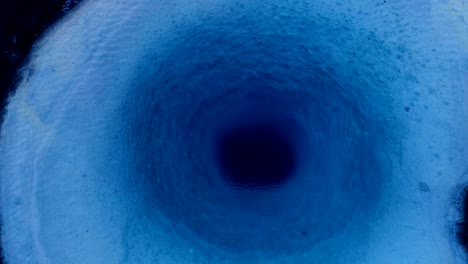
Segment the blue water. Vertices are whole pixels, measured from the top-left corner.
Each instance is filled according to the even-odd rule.
[[[468,74],[466,36],[459,33],[468,27],[459,17],[462,13],[457,3],[348,1],[178,1],[168,2],[143,0],[128,2],[86,1],[64,21],[52,29],[38,44],[29,64],[22,71],[23,79],[8,106],[1,137],[3,238],[7,263],[389,263],[464,263],[467,257],[456,240],[455,222],[461,219],[454,198],[467,180],[463,115],[463,96]]]

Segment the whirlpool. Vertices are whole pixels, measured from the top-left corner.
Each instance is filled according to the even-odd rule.
[[[0,138],[1,240],[5,264],[128,264],[287,264],[457,264],[467,262],[464,203],[468,180],[467,134],[468,34],[468,8],[464,0],[340,0],[172,0],[85,0],[44,33],[19,71],[19,81],[9,97],[3,115]]]

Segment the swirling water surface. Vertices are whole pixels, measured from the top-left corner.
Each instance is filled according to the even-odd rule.
[[[23,71],[23,80],[9,102],[1,133],[2,216],[4,253],[7,263],[388,263],[464,263],[466,257],[456,241],[453,226],[458,218],[453,198],[467,178],[466,174],[464,101],[467,78],[467,28],[460,3],[439,1],[279,1],[158,1],[141,0],[135,1],[86,1],[41,40]]]

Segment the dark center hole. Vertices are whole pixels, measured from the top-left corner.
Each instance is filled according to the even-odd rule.
[[[274,187],[284,182],[291,174],[295,166],[296,160],[296,153],[293,145],[285,132],[270,125],[253,125],[253,126],[234,128],[222,134],[218,143],[218,162],[223,173],[233,185],[244,187]]]

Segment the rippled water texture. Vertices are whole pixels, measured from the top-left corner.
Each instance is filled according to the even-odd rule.
[[[456,239],[455,223],[460,220],[455,199],[467,179],[464,151],[466,127],[466,84],[468,80],[467,29],[461,1],[278,1],[136,1],[86,1],[39,42],[31,59],[22,71],[23,79],[8,106],[1,134],[1,153],[3,240],[7,263],[273,263],[464,263],[466,256]]]

